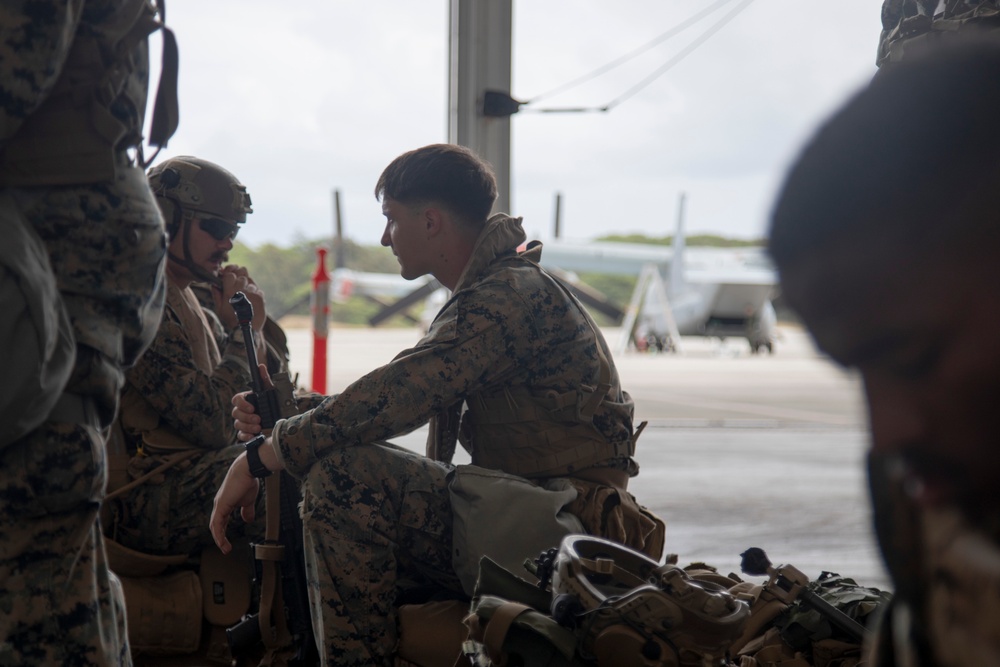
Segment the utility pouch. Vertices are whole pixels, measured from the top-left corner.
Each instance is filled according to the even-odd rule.
[[[511,571],[522,571],[524,560],[535,558],[539,553],[558,546],[564,535],[586,532],[576,516],[563,509],[577,497],[577,491],[569,481],[563,478],[549,479],[540,485],[521,477],[473,465],[458,465],[450,474],[449,488],[453,517],[453,566],[467,594],[471,595],[475,590],[480,560],[485,556]]]
[[[120,576],[128,611],[128,632],[130,645],[134,654],[161,655],[187,654],[198,650],[201,640],[202,622],[202,588],[198,577],[193,571],[186,570],[167,575],[135,578]]]
[[[251,600],[251,583],[253,575],[248,544],[237,544],[235,550],[228,554],[224,554],[216,547],[208,547],[203,550],[200,557],[199,575],[203,594],[203,611],[205,619],[213,626],[229,627],[237,623],[250,610]]]

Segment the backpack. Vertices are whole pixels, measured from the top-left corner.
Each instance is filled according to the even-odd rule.
[[[464,650],[465,664],[474,667],[518,666],[531,667],[681,667],[705,665],[751,667],[856,667],[864,664],[863,643],[877,613],[892,597],[888,592],[859,585],[854,580],[824,571],[814,582],[792,566],[769,567],[769,580],[758,585],[733,574],[723,575],[710,565],[695,563],[678,569],[674,555],[663,566],[622,546],[588,536],[567,536],[558,550],[550,550],[524,566],[539,580],[533,584],[484,557],[481,561],[479,579],[466,622],[470,634]],[[567,585],[557,577],[576,561],[591,561],[590,581],[596,585],[601,601],[588,600],[579,583]]]
[[[484,557],[480,565],[480,575],[467,624],[470,629],[465,655],[470,664],[480,667],[496,665],[523,665],[527,667],[574,667],[578,666],[621,667],[697,666],[720,663],[739,636],[749,615],[749,606],[715,582],[698,580],[672,563],[660,564],[637,551],[603,539],[585,535],[565,536],[559,548],[546,551],[528,568],[538,579],[538,585],[523,580]]]

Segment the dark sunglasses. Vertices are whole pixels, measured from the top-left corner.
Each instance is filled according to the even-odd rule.
[[[239,231],[238,225],[218,218],[200,218],[198,222],[201,229],[218,241],[228,239],[232,240],[235,239]]]

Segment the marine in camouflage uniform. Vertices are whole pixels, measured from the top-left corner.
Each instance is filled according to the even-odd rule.
[[[128,150],[141,145],[148,76],[146,36],[158,26],[154,8],[143,0],[52,1],[6,2],[0,9],[0,217],[9,243],[25,243],[9,253],[29,255],[41,247],[40,274],[59,290],[52,299],[28,304],[28,310],[45,322],[38,335],[60,320],[67,325],[45,343],[66,351],[66,372],[39,405],[0,404],[0,574],[0,665],[84,665],[131,664],[120,585],[107,568],[98,514],[105,488],[104,432],[115,414],[124,371],[151,341],[162,307],[166,240],[162,220],[141,168],[135,167]],[[31,337],[5,341],[5,369],[30,364],[35,352]],[[176,124],[175,92],[167,85],[167,120],[154,121],[155,144],[164,145]],[[10,324],[21,318],[4,275],[3,319]],[[29,280],[20,286],[30,295],[37,286]],[[163,69],[176,74],[173,59]]]
[[[569,508],[589,531],[660,557],[663,523],[639,506],[626,490],[628,478],[636,474],[632,400],[621,388],[606,342],[580,303],[537,264],[540,245],[520,254],[515,249],[526,240],[520,219],[498,214],[486,220],[497,192],[491,169],[470,152],[457,146],[434,145],[402,155],[385,170],[377,188],[388,222],[382,242],[397,253],[404,278],[430,272],[454,293],[422,339],[385,366],[370,373],[310,411],[277,423],[271,438],[286,469],[303,481],[303,524],[313,621],[325,665],[388,664],[397,643],[397,598],[404,583],[428,586],[441,594],[461,597],[462,589],[452,565],[452,513],[447,485],[457,436],[474,463],[540,481],[566,476],[579,492]],[[377,442],[431,421],[426,457]],[[441,234],[468,234],[465,251],[450,252],[428,240]],[[223,532],[229,513],[225,486],[213,517],[213,531]],[[242,456],[227,479],[250,479]],[[257,452],[265,466],[275,451],[266,445]],[[459,220],[456,226],[433,218],[441,215]],[[458,424],[463,402],[468,408]]]
[[[944,41],[885,70],[816,133],[788,175],[775,207],[769,245],[781,275],[784,295],[806,323],[820,348],[841,364],[857,368],[864,380],[872,437],[868,466],[875,530],[895,591],[881,625],[871,664],[881,667],[919,667],[1000,664],[1000,457],[997,450],[996,407],[1000,389],[1000,307],[997,289],[997,257],[1000,252],[1000,135],[995,131],[1000,109],[1000,40],[981,35]]]
[[[206,527],[215,493],[231,463],[244,448],[236,441],[231,414],[231,398],[251,385],[244,339],[227,298],[240,290],[255,302],[254,325],[259,359],[265,359],[262,335],[265,312],[262,294],[242,267],[223,266],[239,227],[252,210],[246,188],[228,171],[203,159],[177,156],[160,164],[150,171],[150,182],[170,229],[167,297],[162,322],[150,347],[127,373],[119,422],[125,448],[132,455],[127,467],[130,479],[139,480],[169,461],[178,462],[147,479],[113,501],[115,541],[134,550],[155,555],[196,554],[213,543]],[[198,286],[200,295],[213,294],[212,307],[204,307],[193,287]],[[198,285],[195,280],[212,280]]]

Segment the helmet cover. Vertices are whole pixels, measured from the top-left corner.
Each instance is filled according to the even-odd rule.
[[[251,199],[245,187],[232,173],[212,162],[191,156],[182,156],[169,159],[151,169],[148,174],[150,185],[162,208],[166,199],[182,210],[210,215],[235,223],[245,223],[247,213],[252,213]]]

